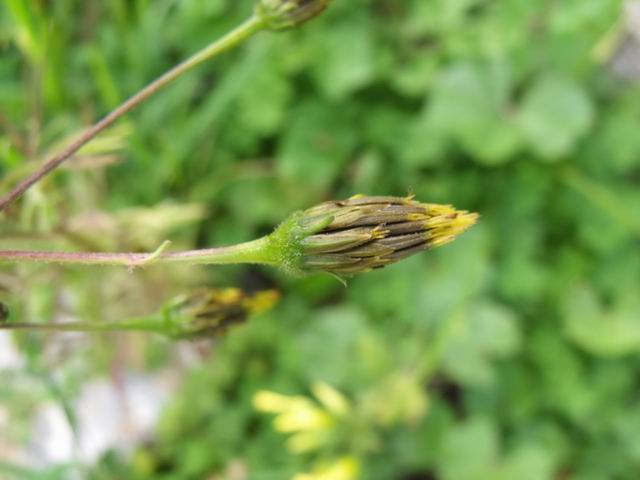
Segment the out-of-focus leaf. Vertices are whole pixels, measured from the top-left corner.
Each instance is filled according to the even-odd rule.
[[[473,418],[450,429],[444,436],[440,451],[440,455],[437,461],[438,471],[444,480],[473,480],[494,478],[499,457],[499,437],[494,425],[487,418]]]
[[[508,117],[511,84],[510,73],[506,65],[490,65],[483,68],[470,64],[463,63],[451,67],[440,75],[434,86],[433,98],[428,110],[428,118],[435,128],[444,132],[460,143],[467,152],[472,154],[482,163],[490,165],[502,164],[510,160],[520,146],[521,141],[517,130]]]
[[[595,112],[591,99],[581,86],[565,78],[553,76],[546,76],[537,80],[527,93],[517,116],[517,122],[523,135],[531,149],[543,159],[548,160],[557,160],[571,153],[579,139],[585,135],[593,123]]]
[[[376,75],[376,54],[372,26],[368,18],[355,16],[348,21],[341,21],[332,25],[331,34],[327,35],[320,33],[316,39],[317,43],[317,51],[312,68],[316,80],[322,90],[329,98],[339,100],[356,90],[370,83]]]
[[[454,333],[445,354],[443,365],[444,371],[454,379],[466,385],[486,384],[496,379],[492,366],[492,360],[510,357],[520,349],[521,335],[516,322],[516,318],[513,312],[502,306],[490,304],[473,304],[468,307],[468,313],[464,321],[460,322],[458,331]]]
[[[354,125],[350,123],[346,111],[315,101],[308,101],[296,109],[291,123],[282,141],[277,158],[277,171],[284,178],[290,181],[300,182],[310,189],[324,188],[337,178],[343,165],[347,162],[351,154],[356,138],[353,131]]]
[[[565,326],[567,330],[567,335],[578,345],[593,354],[606,357],[612,357],[634,353],[640,350],[640,298],[631,291],[617,303],[608,308],[602,305],[592,290],[584,287],[575,290],[567,300],[565,318]]]
[[[554,479],[554,463],[553,453],[546,450],[535,445],[524,445],[513,452],[507,459],[498,478],[502,480],[550,480]]]

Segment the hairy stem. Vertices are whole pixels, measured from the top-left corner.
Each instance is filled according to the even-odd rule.
[[[191,265],[230,264],[248,263],[277,265],[279,260],[273,256],[268,236],[257,240],[225,247],[178,252],[165,252],[166,243],[157,251],[153,253],[98,253],[76,252],[0,251],[0,263],[52,263],[64,265],[108,266],[124,266],[132,268],[161,264],[187,264]]]
[[[265,28],[265,21],[254,15],[228,34],[198,52],[154,81],[138,93],[129,99],[89,129],[74,142],[59,154],[45,163],[36,171],[19,184],[11,191],[0,199],[0,212],[5,211],[12,203],[23,195],[28,189],[71,157],[96,136],[114,123],[120,118],[154,95],[164,87],[195,67],[226,51],[235,47],[259,31]]]

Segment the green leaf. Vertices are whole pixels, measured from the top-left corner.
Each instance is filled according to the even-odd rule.
[[[589,149],[586,153],[590,158],[593,165],[600,170],[610,170],[625,174],[631,172],[640,165],[640,135],[637,135],[639,124],[638,111],[629,111],[630,109],[622,109],[618,112],[613,112],[602,118],[603,123],[600,131],[589,145]],[[638,103],[636,98],[631,97],[628,102],[635,107]]]
[[[597,394],[593,389],[586,377],[586,369],[582,357],[566,342],[558,334],[558,325],[538,326],[527,341],[529,357],[536,368],[539,377],[538,384],[543,393],[542,397],[545,405],[552,408],[573,421],[580,422],[586,422],[595,412]]]
[[[376,72],[376,60],[374,39],[370,23],[366,17],[356,18],[358,17],[332,25],[331,30],[320,32],[321,37],[317,38],[318,52],[312,70],[315,79],[326,96],[332,99],[342,99],[357,90],[367,85],[374,79]]]
[[[283,137],[277,158],[277,171],[284,178],[293,182],[299,182],[313,189],[324,188],[334,180],[340,173],[341,168],[349,158],[356,139],[353,130],[353,126],[349,123],[344,111],[333,108],[327,104],[311,100],[300,106],[295,112],[292,122]]]
[[[618,302],[614,303],[610,308],[605,308],[592,290],[586,287],[580,287],[575,290],[567,300],[566,305],[565,325],[568,337],[585,350],[596,355],[606,357],[612,357],[634,353],[640,351],[640,318],[638,314],[640,310],[640,301],[635,292],[631,291]]]
[[[488,419],[477,417],[469,420],[450,429],[444,437],[437,463],[438,472],[444,480],[473,480],[494,478],[499,452],[499,439],[495,426]]]
[[[519,351],[521,343],[521,337],[514,312],[505,307],[495,304],[481,303],[471,305],[467,317],[461,323],[456,336],[450,343],[444,357],[443,366],[444,371],[456,380],[466,385],[486,384],[494,380],[494,373],[491,360],[510,357]]]
[[[282,126],[286,118],[287,109],[291,96],[291,89],[289,84],[281,74],[268,64],[267,64],[251,78],[250,88],[243,89],[239,99],[238,114],[246,134],[254,133],[263,136],[275,134]]]
[[[508,68],[504,65],[493,65],[481,67],[466,63],[461,63],[446,70],[435,83],[432,100],[428,107],[427,116],[430,126],[442,132],[461,144],[462,148],[479,162],[488,165],[498,165],[509,161],[520,146],[521,141],[517,130],[507,115],[511,84]]]
[[[595,111],[591,100],[582,87],[568,79],[555,76],[544,76],[537,81],[526,94],[520,110],[517,115],[517,122],[524,137],[532,150],[544,160],[557,160],[568,155],[574,151],[579,140],[587,133],[594,121]]]
[[[553,453],[545,449],[535,445],[523,445],[509,455],[502,468],[501,474],[498,478],[501,480],[550,480],[554,479],[554,457]]]

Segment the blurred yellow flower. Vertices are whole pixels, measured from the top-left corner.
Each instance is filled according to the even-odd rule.
[[[359,477],[360,467],[358,460],[351,456],[347,456],[339,459],[334,463],[315,469],[313,473],[301,473],[294,476],[292,480],[354,480]]]
[[[279,432],[295,434],[286,442],[289,450],[295,453],[300,453],[317,449],[327,443],[341,417],[345,416],[350,410],[349,402],[344,395],[326,383],[318,382],[313,384],[312,391],[319,402],[315,402],[307,397],[297,396],[288,396],[269,391],[260,391],[253,398],[254,407],[259,411],[278,414],[274,421],[274,428]]]
[[[300,431],[317,431],[326,430],[332,427],[333,421],[330,415],[322,409],[314,406],[306,408],[298,408],[285,413],[280,414],[274,421],[274,427],[279,431],[285,433],[292,433]]]

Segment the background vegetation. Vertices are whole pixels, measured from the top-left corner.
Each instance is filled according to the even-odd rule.
[[[21,359],[0,372],[0,436],[1,474],[18,478],[168,479],[282,479],[328,466],[335,472],[319,479],[565,480],[636,479],[640,470],[640,254],[640,87],[613,74],[609,64],[625,26],[620,0],[336,0],[326,15],[296,33],[262,34],[245,47],[187,76],[83,151],[75,161],[30,192],[0,223],[0,249],[150,250],[169,238],[176,248],[217,245],[247,240],[267,232],[295,209],[358,193],[403,195],[410,191],[423,201],[447,203],[482,213],[482,222],[451,246],[351,280],[347,289],[329,277],[290,279],[265,268],[154,268],[142,271],[21,266],[0,269],[0,293],[16,319],[45,322],[76,318],[103,322],[154,310],[173,294],[203,285],[279,288],[285,295],[279,306],[212,345],[179,345],[140,335],[80,336],[11,335]],[[0,6],[0,190],[5,191],[70,137],[173,64],[231,28],[251,11],[252,1],[203,0],[5,0]],[[171,372],[172,392],[154,432],[127,452],[109,451],[82,468],[73,461],[33,470],[5,453],[33,441],[32,417],[43,401],[61,403],[72,426],[78,421],[73,399],[94,379],[152,375]],[[328,427],[299,427],[317,438],[311,451],[298,452],[251,403],[261,389],[312,398],[311,387],[322,380],[347,397],[352,414],[334,417]]]

